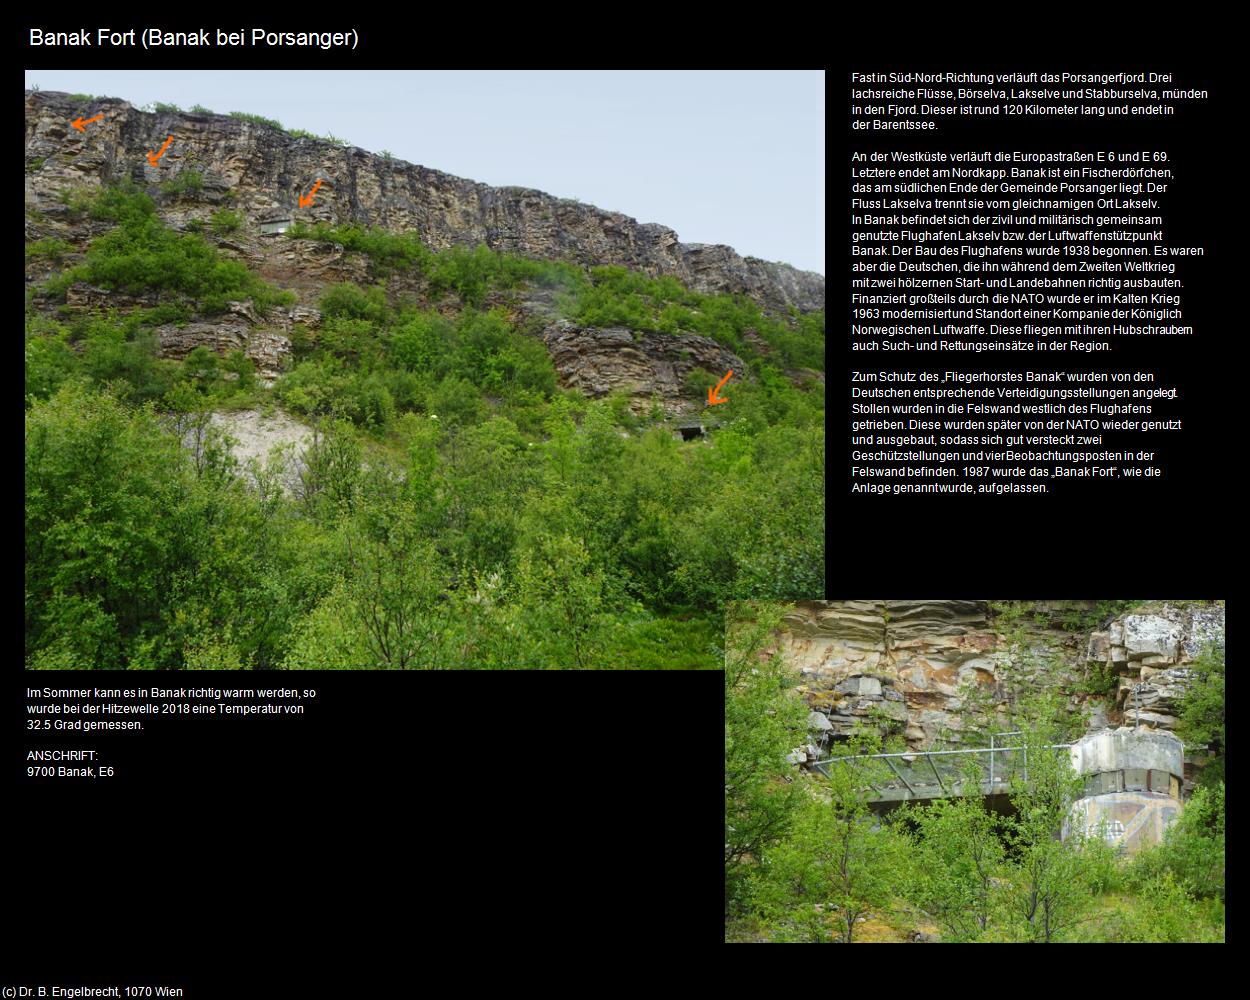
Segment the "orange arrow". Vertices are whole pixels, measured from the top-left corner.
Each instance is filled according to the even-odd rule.
[[[734,371],[730,370],[720,381],[714,388],[709,388],[708,393],[708,405],[714,405],[722,403],[726,403],[730,400],[718,396],[719,391],[732,375]]]
[[[312,204],[317,191],[323,182],[321,179],[318,179],[306,198],[302,194],[299,198],[299,207],[307,207]]]
[[[104,118],[103,114],[99,114],[89,119],[83,120],[81,116],[71,123],[72,126],[82,132],[86,132],[85,125],[95,122]]]
[[[158,166],[158,160],[162,157],[172,141],[172,134],[167,139],[158,152],[154,155],[150,150],[146,157],[154,168]]]

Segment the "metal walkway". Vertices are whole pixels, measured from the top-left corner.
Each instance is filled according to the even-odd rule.
[[[881,773],[867,781],[873,792],[872,802],[883,802],[928,800],[955,795],[971,794],[971,790],[965,790],[964,765],[969,756],[978,762],[978,793],[983,796],[1005,795],[1009,792],[1011,779],[1018,774],[1027,781],[1029,748],[1020,746],[996,746],[993,741],[999,736],[1021,735],[1017,733],[993,734],[990,748],[932,751],[916,751],[828,758],[810,765],[828,778],[832,766],[854,766],[855,762],[882,761],[889,769],[876,769]],[[1066,749],[1073,744],[1051,744],[1041,749]]]

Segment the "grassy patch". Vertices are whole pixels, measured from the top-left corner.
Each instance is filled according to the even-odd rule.
[[[96,194],[95,190],[79,186],[61,188],[57,194],[57,201],[68,208],[70,216],[75,219],[80,218],[88,212],[94,203]]]

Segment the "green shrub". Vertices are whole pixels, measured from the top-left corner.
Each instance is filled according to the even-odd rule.
[[[176,114],[181,113],[181,109],[178,105],[159,102],[154,102],[151,106],[152,111],[156,113]]]
[[[489,395],[503,395],[518,389],[548,394],[555,389],[555,372],[548,352],[541,341],[515,333],[511,328],[503,311],[495,310],[484,314],[467,309],[457,327],[457,341],[450,365],[451,372],[468,380]]]
[[[275,384],[276,395],[295,413],[310,416],[328,415],[332,410],[334,400],[341,391],[344,380],[342,363],[333,358],[313,358],[298,364]]]
[[[77,367],[77,357],[67,343],[65,331],[54,328],[52,332],[41,333],[28,328],[25,338],[25,397],[27,408],[35,398],[46,399],[65,381],[70,377]]]
[[[319,303],[323,316],[330,319],[339,317],[366,320],[376,323],[382,323],[387,317],[387,308],[384,288],[377,286],[373,286],[367,289],[346,282],[332,286],[322,296]]]
[[[372,359],[381,353],[376,326],[366,319],[343,316],[331,316],[324,319],[318,340],[321,347],[337,356],[359,362],[366,359]]]
[[[191,114],[209,115],[216,114],[211,109],[199,104],[194,104],[190,109]]]
[[[46,157],[35,157],[26,164],[26,173],[34,173],[41,169],[46,161]]]
[[[432,389],[429,395],[427,404],[430,414],[442,421],[443,426],[462,425],[469,425],[480,421],[484,413],[484,406],[481,395],[471,382],[455,376],[448,376]]]
[[[695,368],[688,372],[683,381],[683,395],[696,400],[706,402],[708,389],[716,385],[725,373],[715,374],[700,368]]]
[[[124,395],[136,403],[158,400],[167,393],[174,383],[175,362],[161,361],[157,356],[159,346],[155,335],[150,331],[141,331],[128,340],[125,325],[110,326],[101,323],[85,341],[81,361],[81,370],[95,383],[102,386],[124,384]]]
[[[72,246],[65,241],[53,238],[43,238],[36,241],[30,242],[25,245],[25,260],[45,260],[58,264],[63,260],[64,255],[72,251]]]
[[[340,359],[324,356],[303,362],[279,380],[275,388],[280,399],[293,411],[309,416],[331,415],[363,427],[381,428],[394,419],[398,410],[383,373],[350,370]]]
[[[315,240],[319,242],[339,244],[349,251],[364,253],[377,268],[379,274],[393,270],[427,265],[433,254],[423,246],[415,232],[391,233],[383,229],[366,227],[354,224],[334,225],[320,222],[310,226],[299,222],[292,226],[285,233],[290,238]]]
[[[301,361],[308,357],[313,348],[313,339],[307,326],[301,323],[294,326],[291,332],[290,339],[292,354],[296,361]]]
[[[1162,844],[1138,854],[1129,869],[1129,878],[1139,890],[1145,891],[1149,884],[1165,873],[1173,875],[1198,897],[1223,899],[1225,894],[1225,786],[1223,782],[1209,787],[1203,786],[1196,789],[1179,817],[1169,828]]]
[[[192,311],[184,302],[165,302],[151,308],[130,313],[130,319],[134,321],[137,326],[156,326],[169,323],[184,324],[192,318]]]
[[[454,330],[452,324],[438,312],[428,311],[407,314],[393,331],[390,341],[390,351],[395,360],[407,370],[413,372],[427,372],[440,375],[445,372],[454,340]]]
[[[251,298],[257,309],[263,312],[276,305],[290,305],[294,300],[293,293],[276,289],[253,274],[243,263],[223,257],[203,238],[193,233],[176,234],[164,226],[150,197],[130,184],[103,189],[89,201],[92,217],[117,222],[116,226],[91,242],[83,265],[66,272],[44,286],[47,294],[62,295],[75,280],[87,280],[107,288],[135,293],[149,291],[180,293],[197,300],[204,312],[223,312],[228,302]]]
[[[199,194],[203,187],[203,176],[201,172],[192,168],[184,168],[171,179],[162,182],[161,189],[164,193],[178,197]]]
[[[211,217],[211,224],[213,231],[219,235],[225,235],[237,231],[245,220],[240,213],[222,208],[213,213]]]
[[[132,181],[127,179],[116,185],[104,187],[86,196],[85,207],[92,218],[101,221],[109,221],[123,225],[138,225],[155,216],[156,206],[152,199]]]
[[[85,214],[91,209],[95,196],[95,192],[88,188],[75,186],[61,189],[56,196],[59,204],[66,205],[72,218],[79,218]]]
[[[452,246],[450,250],[445,250],[435,256],[430,265],[430,288],[436,292],[453,291],[465,305],[480,307],[493,280],[504,272],[499,255],[493,254],[487,246],[477,246],[475,250],[467,250],[459,246]]]
[[[202,391],[211,393],[222,380],[222,368],[218,355],[205,345],[199,345],[187,354],[183,361],[182,373],[185,378],[194,382]]]

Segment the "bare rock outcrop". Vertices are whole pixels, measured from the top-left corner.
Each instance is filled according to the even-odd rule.
[[[258,227],[263,220],[293,219],[374,225],[397,231],[416,231],[432,249],[478,244],[539,258],[567,260],[584,264],[621,264],[652,275],[671,275],[700,291],[742,293],[770,308],[806,311],[824,308],[824,277],[783,264],[743,257],[727,246],[682,243],[671,229],[534,190],[515,187],[496,188],[417,165],[314,138],[296,137],[272,126],[215,114],[142,112],[123,100],[105,99],[83,103],[63,93],[28,91],[25,96],[26,203],[47,211],[65,186],[91,186],[128,177],[147,186],[175,178],[186,169],[201,175],[197,189],[186,194],[190,215],[229,203]],[[313,207],[299,210],[298,198],[318,179],[324,182]],[[103,113],[104,118],[84,133],[70,127],[72,119]],[[172,136],[168,151],[155,168],[145,154],[160,147]]]
[[[598,328],[578,326],[566,321],[556,321],[545,329],[543,336],[563,387],[576,389],[593,398],[618,390],[634,395],[634,408],[643,409],[655,397],[668,415],[674,415],[698,405],[683,396],[684,379],[695,368],[721,373],[732,370],[740,377],[746,377],[746,365],[739,357],[710,338],[688,334],[672,335],[630,330],[625,328]]]
[[[1090,633],[1086,658],[1089,663],[1105,667],[1121,676],[1117,692],[1117,704],[1128,723],[1138,722],[1168,728],[1173,726],[1191,674],[1190,665],[1208,646],[1222,638],[1225,627],[1225,607],[1218,605],[1162,602],[1159,606],[1138,609],[1111,622],[1107,629]]]
[[[267,383],[276,379],[282,372],[290,353],[290,340],[285,334],[272,328],[254,327],[243,319],[232,318],[211,322],[192,322],[181,325],[166,324],[156,328],[161,356],[181,360],[197,347],[204,346],[220,355],[225,355],[234,350],[241,350],[253,362],[258,378]]]

